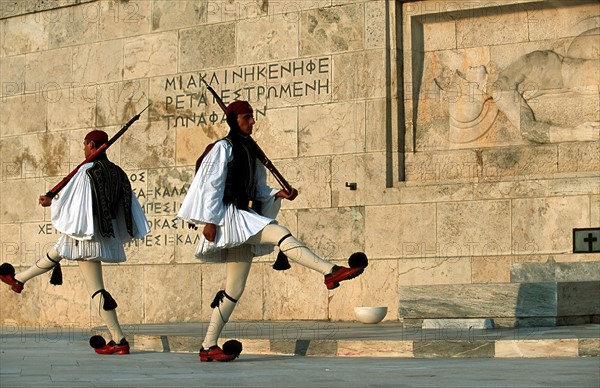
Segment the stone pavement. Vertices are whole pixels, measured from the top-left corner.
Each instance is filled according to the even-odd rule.
[[[47,387],[220,387],[365,387],[369,386],[396,387],[600,387],[600,357],[554,357],[538,358],[470,358],[474,354],[451,357],[425,358],[408,358],[379,354],[384,357],[367,357],[357,353],[349,357],[309,357],[268,354],[252,354],[247,345],[250,341],[241,337],[271,336],[276,343],[278,338],[295,341],[298,352],[311,355],[312,341],[328,341],[339,344],[351,337],[365,344],[374,341],[384,344],[405,338],[421,339],[422,333],[410,333],[398,330],[396,324],[386,324],[362,326],[344,323],[290,322],[286,323],[260,322],[260,327],[269,329],[259,332],[259,323],[234,323],[227,331],[241,338],[246,347],[240,358],[229,363],[199,363],[196,347],[189,352],[146,351],[134,349],[130,355],[123,356],[113,355],[103,356],[95,354],[89,346],[90,329],[70,328],[66,329],[40,328],[24,329],[7,326],[0,328],[0,388]],[[597,339],[598,326],[587,325],[582,327],[554,328],[527,332],[527,337],[516,341],[581,340]],[[203,325],[187,324],[145,325],[127,327],[130,335],[137,339],[163,334],[170,346],[177,338],[189,336]],[[503,332],[500,340],[514,341],[514,333]]]

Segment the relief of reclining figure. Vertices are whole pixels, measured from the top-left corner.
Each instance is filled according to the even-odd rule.
[[[573,92],[592,87],[597,95],[600,84],[600,47],[599,38],[600,28],[596,28],[581,35],[574,40],[567,56],[562,56],[552,50],[534,51],[518,58],[503,70],[499,72],[495,81],[489,83],[489,75],[485,66],[470,67],[464,73],[456,70],[450,78],[435,78],[436,84],[443,90],[460,88],[457,96],[449,101],[450,124],[449,141],[457,143],[471,142],[484,135],[493,123],[499,111],[505,114],[507,118],[520,132],[524,139],[537,143],[551,143],[573,141],[596,141],[600,139],[600,122],[587,122],[571,127],[562,127],[536,120],[534,112],[527,101],[544,94]],[[524,85],[537,85],[535,92],[526,96],[518,89]]]

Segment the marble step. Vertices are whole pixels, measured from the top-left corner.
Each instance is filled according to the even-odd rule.
[[[474,318],[454,318],[450,319],[423,319],[422,329],[444,329],[448,328],[461,329],[494,329],[494,323],[492,319]]]
[[[510,281],[518,283],[531,282],[538,282],[557,281],[561,282],[570,281],[575,282],[600,280],[600,261],[594,262],[571,262],[549,263],[519,263],[511,265],[510,276]]]
[[[496,326],[504,327],[525,326],[549,326],[596,322],[600,316],[600,281],[569,282],[498,283],[409,286],[399,287],[399,316],[405,323],[420,327],[425,319],[481,318],[493,320]]]

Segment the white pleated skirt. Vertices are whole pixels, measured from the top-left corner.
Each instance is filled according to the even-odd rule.
[[[82,240],[63,234],[56,243],[54,247],[64,259],[73,260],[83,260],[100,261],[110,263],[118,263],[126,261],[126,257],[121,236],[121,231],[119,228],[119,224],[114,218],[112,222],[116,238],[112,237],[106,238],[99,235],[95,235],[90,239]],[[97,226],[95,230],[99,230]]]
[[[221,255],[215,255],[215,253],[221,250],[240,246],[246,242],[250,237],[260,232],[267,225],[275,221],[271,218],[265,217],[258,214],[251,210],[247,211],[238,209],[232,204],[227,206],[224,225],[217,226],[217,234],[214,242],[207,241],[202,234],[200,229],[200,240],[195,253],[196,258],[206,261],[220,261]]]

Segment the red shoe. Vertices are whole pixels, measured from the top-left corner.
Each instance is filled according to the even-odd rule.
[[[200,349],[199,354],[201,362],[210,362],[214,360],[220,362],[226,362],[231,361],[238,357],[240,353],[236,354],[225,354],[222,349],[218,345],[214,345],[207,350],[203,348]]]
[[[7,263],[3,263],[0,267],[0,281],[9,285],[10,285],[12,290],[17,293],[21,293],[24,287],[24,283],[21,282],[15,279],[15,272],[14,268],[11,264]]]
[[[365,267],[348,268],[334,265],[333,269],[331,273],[325,276],[324,282],[328,290],[332,290],[340,286],[339,282],[346,280],[352,279],[358,276],[363,273]]]
[[[108,343],[102,347],[94,349],[97,354],[117,354],[122,355],[130,353],[130,346],[128,342],[123,338],[118,345],[112,340]]]

